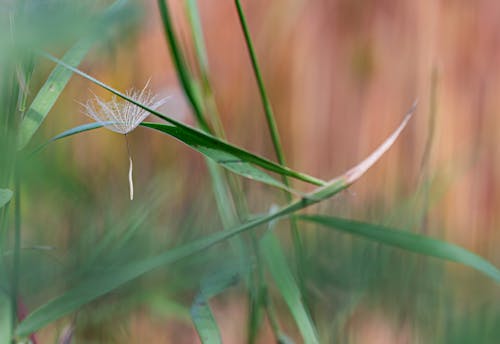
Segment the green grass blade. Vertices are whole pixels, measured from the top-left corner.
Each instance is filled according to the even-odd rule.
[[[53,70],[45,83],[37,94],[20,125],[18,140],[18,149],[23,149],[40,126],[48,114],[71,78],[72,71],[58,64]],[[71,66],[78,66],[86,55],[92,45],[92,41],[88,39],[83,39],[77,43],[63,56],[62,61]]]
[[[193,109],[194,114],[200,126],[204,131],[211,132],[210,127],[203,114],[202,107],[200,103],[199,98],[194,89],[191,76],[187,66],[186,60],[183,55],[175,34],[170,16],[169,8],[165,0],[159,0],[157,1],[165,33],[177,74],[180,82],[191,106]]]
[[[220,294],[224,291],[238,282],[241,273],[233,267],[220,269],[212,275],[208,275],[203,279],[200,292],[196,297],[193,303],[190,311],[193,322],[203,344],[211,344],[222,343],[220,332],[210,307],[209,302],[210,299]]]
[[[279,164],[286,165],[285,157],[281,143],[281,141],[272,106],[268,96],[258,62],[256,53],[254,49],[250,33],[242,6],[240,0],[235,0],[235,5],[237,10],[240,23],[244,36],[247,48],[258,87],[269,131],[272,141],[274,150]],[[295,254],[296,266],[300,289],[304,290],[304,277],[303,256],[304,256],[302,239],[299,232],[298,227],[293,217],[290,221],[290,226]],[[282,181],[285,186],[289,188],[290,184],[287,175],[282,175]],[[288,192],[285,193],[287,202],[292,201],[292,195]]]
[[[261,252],[266,262],[268,268],[283,298],[286,302],[304,340],[304,343],[320,343],[318,339],[316,330],[308,312],[303,302],[300,290],[289,268],[280,244],[273,231],[269,231],[261,240],[260,244]]]
[[[94,122],[92,123],[87,123],[67,130],[53,137],[32,151],[32,155],[33,154],[37,153],[43,149],[51,143],[61,139],[81,133],[92,130],[100,128],[113,123],[114,122]]]
[[[197,4],[197,0],[187,0],[188,17],[191,27],[193,33],[193,37],[194,45],[198,60],[203,74],[208,75],[209,66],[207,53],[205,47],[205,45],[199,12]]]
[[[258,181],[293,193],[299,196],[299,193],[282,183],[273,178],[247,161],[251,159],[256,160],[252,157],[248,157],[248,154],[240,154],[240,151],[229,145],[222,145],[218,142],[213,140],[207,140],[204,136],[194,135],[189,131],[182,129],[184,128],[169,125],[154,123],[142,123],[143,126],[155,129],[174,137],[210,159],[231,171],[244,177]],[[233,154],[235,151],[237,155]]]
[[[13,192],[9,189],[0,189],[0,208],[4,207],[11,199],[13,195]]]
[[[320,224],[332,228],[369,239],[384,244],[400,248],[417,253],[463,264],[483,273],[497,282],[500,282],[500,270],[483,258],[459,246],[418,234],[394,229],[372,224],[339,218],[319,215],[303,215],[298,217],[299,219]]]
[[[67,68],[77,74],[96,84],[123,99],[135,105],[168,122],[190,134],[191,136],[203,141],[208,142],[219,147],[219,149],[224,149],[228,152],[246,161],[257,165],[263,168],[276,173],[294,178],[315,185],[325,185],[325,182],[317,178],[293,170],[289,168],[275,163],[271,161],[253,154],[247,151],[232,145],[211,135],[186,125],[149,108],[98,80],[58,59],[48,54],[43,54],[43,56],[52,61]],[[147,126],[153,127],[154,123]]]
[[[272,140],[274,149],[278,159],[278,162],[283,165],[285,164],[285,160],[275,119],[270,101],[266,91],[262,76],[257,59],[246,20],[241,4],[239,0],[235,0],[235,4],[237,9],[239,19],[244,35],[252,66],[256,79],[267,122]]]

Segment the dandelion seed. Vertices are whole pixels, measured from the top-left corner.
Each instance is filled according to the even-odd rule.
[[[81,104],[84,108],[84,114],[102,124],[106,128],[117,133],[124,134],[126,142],[129,161],[129,172],[128,176],[129,181],[130,199],[133,200],[134,193],[133,180],[133,164],[129,144],[126,135],[136,128],[145,118],[149,116],[149,112],[138,106],[127,101],[119,99],[114,95],[110,101],[104,101],[94,94],[93,98],[88,100],[86,104]],[[126,91],[126,95],[130,98],[150,109],[155,110],[167,102],[168,97],[159,99],[148,89],[149,80],[141,91],[133,89]]]

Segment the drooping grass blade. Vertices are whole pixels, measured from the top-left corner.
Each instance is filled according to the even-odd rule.
[[[441,259],[460,263],[473,268],[500,283],[500,270],[483,258],[459,246],[419,234],[398,230],[378,225],[345,219],[335,217],[318,215],[303,215],[297,217],[298,219],[319,224],[388,245],[398,247],[405,250]]]

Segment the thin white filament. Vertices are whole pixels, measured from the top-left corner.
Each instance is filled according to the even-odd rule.
[[[127,149],[127,153],[129,158],[129,172],[128,176],[129,182],[130,200],[133,200],[134,193],[133,180],[133,164],[131,154],[130,146],[128,141],[127,134],[124,135]]]
[[[129,176],[128,174],[129,180],[130,199],[131,200],[133,200],[134,193],[133,178],[133,164],[131,156],[129,154]]]

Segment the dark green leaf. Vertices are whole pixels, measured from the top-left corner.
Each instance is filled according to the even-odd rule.
[[[286,190],[298,195],[299,193],[273,178],[247,161],[254,163],[261,160],[260,158],[250,153],[248,153],[228,144],[222,144],[220,141],[211,139],[205,136],[195,135],[190,131],[184,128],[175,126],[156,123],[142,123],[143,126],[155,129],[174,137],[214,161],[231,171],[244,177]]]

